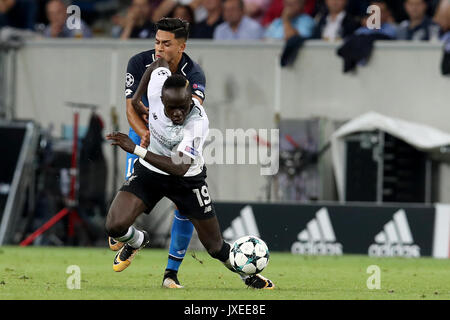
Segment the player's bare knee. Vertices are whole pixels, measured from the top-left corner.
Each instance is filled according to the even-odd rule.
[[[113,238],[119,237],[126,233],[129,227],[124,222],[117,219],[107,219],[105,226],[106,231],[108,235],[109,236]]]
[[[116,238],[121,236],[126,230],[123,229],[117,226],[106,224],[105,227],[107,235],[113,238]]]

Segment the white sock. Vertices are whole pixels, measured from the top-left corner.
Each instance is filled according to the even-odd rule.
[[[142,244],[144,240],[144,233],[141,231],[136,229],[135,235],[132,239],[128,241],[128,244],[132,247],[136,249],[140,247]]]
[[[130,226],[126,234],[120,237],[114,239],[116,240],[124,243],[128,243],[131,247],[138,249],[142,244],[144,239],[144,235],[143,232],[137,229],[132,226]]]

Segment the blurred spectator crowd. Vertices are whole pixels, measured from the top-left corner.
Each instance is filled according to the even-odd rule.
[[[450,0],[278,0],[75,0],[71,1],[57,0],[0,0],[0,28],[8,26],[14,28],[30,30],[44,37],[73,37],[77,38],[106,37],[125,39],[147,39],[155,37],[155,23],[163,17],[175,17],[188,21],[191,27],[190,38],[199,39],[232,40],[288,39],[294,36],[331,41],[342,39],[354,34],[363,34],[380,33],[392,39],[433,41],[448,37],[450,29]],[[380,10],[380,29],[368,29],[368,20],[372,20],[371,13],[366,10],[370,5],[377,5]],[[78,5],[81,20],[78,28],[70,28],[66,20],[76,14],[71,5]]]

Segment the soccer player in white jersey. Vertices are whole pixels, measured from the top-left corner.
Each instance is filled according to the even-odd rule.
[[[204,247],[212,257],[219,260],[232,271],[236,272],[229,263],[230,245],[223,240],[215,211],[206,182],[206,170],[202,153],[203,146],[209,130],[209,121],[204,109],[196,99],[192,99],[191,85],[182,75],[171,75],[167,62],[163,59],[158,59],[148,67],[133,98],[133,105],[138,113],[148,112],[139,100],[146,89],[150,106],[149,117],[150,144],[147,149],[138,146],[125,134],[117,132],[107,135],[107,139],[112,141],[112,145],[118,145],[125,151],[138,155],[140,159],[136,163],[133,174],[118,192],[110,207],[105,226],[109,236],[125,244],[115,255],[113,266],[114,271],[121,271],[128,267],[138,251],[149,243],[147,231],[138,230],[132,226],[136,218],[143,212],[149,213],[162,198],[166,197],[173,201],[177,206],[192,222]],[[240,275],[246,285],[258,289],[274,289],[274,284],[270,280],[258,275]]]

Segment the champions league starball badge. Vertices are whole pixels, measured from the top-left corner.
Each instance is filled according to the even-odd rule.
[[[127,87],[131,87],[134,83],[134,78],[132,74],[128,73],[126,75],[126,85]]]

